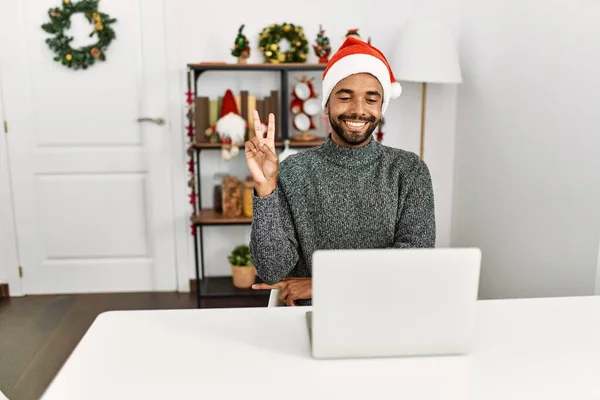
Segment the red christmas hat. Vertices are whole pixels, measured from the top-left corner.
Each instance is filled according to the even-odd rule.
[[[225,94],[222,100],[221,112],[220,117],[221,118],[228,114],[229,113],[234,113],[238,115],[239,115],[235,98],[231,90],[228,89]]]
[[[382,52],[370,44],[358,38],[350,36],[346,39],[342,45],[329,61],[323,74],[322,93],[322,106],[324,108],[335,85],[340,81],[348,76],[359,73],[370,73],[378,79],[383,89],[383,94],[382,115],[385,111],[389,103],[390,99],[399,97],[402,91],[401,85],[396,80],[389,64]]]

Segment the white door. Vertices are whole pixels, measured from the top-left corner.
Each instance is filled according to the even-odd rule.
[[[168,132],[167,124],[137,121],[140,117],[165,118],[167,111],[167,93],[163,0],[100,0],[99,10],[118,20],[115,24],[116,38],[107,49],[105,62],[98,62],[86,70],[71,70],[53,60],[54,54],[43,41],[50,36],[40,28],[48,19],[48,8],[61,7],[61,0],[22,0],[0,2],[1,64],[5,113],[9,129],[8,138],[19,255],[23,269],[22,286],[24,294],[94,292],[177,290]],[[96,40],[87,36],[93,28],[81,14],[72,17],[73,48]]]

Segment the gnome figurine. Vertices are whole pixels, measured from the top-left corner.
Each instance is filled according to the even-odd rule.
[[[221,145],[223,159],[230,160],[239,153],[239,146],[244,145],[246,131],[248,124],[246,120],[239,114],[234,96],[231,90],[227,90],[223,98],[222,103],[220,116],[214,125],[208,128],[206,133],[209,137],[212,133],[217,132]]]

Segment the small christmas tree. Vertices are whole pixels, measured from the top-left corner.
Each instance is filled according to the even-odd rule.
[[[331,46],[329,42],[329,37],[325,36],[325,32],[320,24],[319,28],[319,32],[316,39],[316,44],[313,46],[315,53],[319,59],[319,63],[327,63],[329,55],[331,51]]]
[[[248,59],[250,55],[250,51],[249,42],[245,35],[243,34],[243,30],[245,25],[241,25],[238,31],[238,33],[234,43],[234,47],[231,51],[231,55],[238,58],[238,62],[243,63]]]

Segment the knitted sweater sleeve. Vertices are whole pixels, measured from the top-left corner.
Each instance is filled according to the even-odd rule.
[[[394,248],[430,248],[435,247],[436,235],[436,227],[434,201],[434,196],[431,177],[427,166],[423,161],[419,159],[416,166],[404,185],[403,205],[397,217]]]
[[[253,218],[250,241],[250,253],[257,271],[258,277],[267,283],[275,283],[284,279],[296,265],[299,259],[298,242],[292,220],[290,209],[284,193],[279,184],[274,192],[264,197],[253,196]]]

